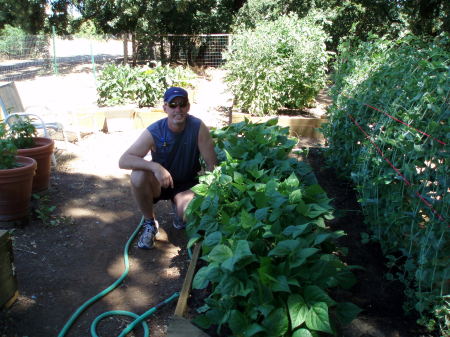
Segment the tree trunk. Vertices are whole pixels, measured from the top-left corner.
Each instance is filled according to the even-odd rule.
[[[132,60],[133,66],[136,66],[137,60],[137,48],[136,37],[135,33],[132,33],[131,37],[132,39]]]
[[[124,33],[126,34],[123,34],[123,44],[124,52],[123,63],[125,66],[128,62],[128,33]]]

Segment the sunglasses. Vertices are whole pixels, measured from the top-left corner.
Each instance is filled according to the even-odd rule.
[[[177,102],[179,103],[173,102],[168,103],[168,106],[173,109],[177,107],[184,108],[188,105],[188,102],[186,101],[182,101],[184,102]]]

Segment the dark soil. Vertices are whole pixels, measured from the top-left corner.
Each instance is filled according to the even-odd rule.
[[[127,146],[135,139],[135,135],[118,134],[98,134],[86,137],[75,154],[59,156],[57,168],[53,168],[50,187],[46,194],[48,201],[39,207],[44,210],[56,205],[55,219],[59,222],[56,226],[46,225],[35,216],[27,226],[12,229],[14,252],[14,263],[18,282],[19,298],[9,309],[0,312],[0,337],[41,337],[56,336],[79,306],[108,287],[120,277],[124,270],[123,253],[125,245],[142,219],[134,204],[128,182],[127,171],[108,172],[106,165],[117,169],[117,161],[122,151],[118,145]],[[137,249],[135,239],[129,249],[130,271],[125,280],[113,291],[89,307],[74,324],[66,336],[90,336],[89,327],[97,315],[110,310],[127,310],[140,315],[180,290],[189,264],[185,233],[172,228],[172,210],[169,202],[161,201],[155,206],[160,226],[155,249],[149,251]],[[176,305],[176,301],[163,306],[147,319],[152,337],[166,336],[168,323]],[[132,318],[122,316],[103,319],[98,326],[98,336],[118,336]],[[128,336],[143,336],[142,328],[138,328]],[[94,174],[80,173],[82,165]],[[3,228],[11,229],[10,225],[3,224]],[[95,163],[106,166],[96,167]]]
[[[14,228],[12,234],[14,238],[14,261],[20,297],[9,309],[0,312],[0,337],[41,337],[56,336],[78,307],[117,280],[124,270],[123,259],[124,246],[141,220],[134,204],[128,184],[127,172],[115,171],[118,157],[136,136],[118,133],[108,135],[98,134],[87,137],[72,155],[59,156],[58,166],[52,170],[50,189],[47,193],[49,206],[56,206],[56,226],[46,225],[36,217],[24,228]],[[352,185],[347,181],[338,178],[334,169],[325,166],[319,151],[311,149],[308,159],[320,183],[328,193],[338,211],[336,219],[330,222],[331,229],[343,229],[347,234],[339,243],[350,250],[346,259],[349,264],[363,266],[364,270],[355,271],[359,282],[350,291],[336,295],[359,306],[364,310],[353,323],[342,331],[342,337],[431,337],[416,324],[414,316],[405,316],[402,310],[403,293],[401,285],[395,282],[388,282],[383,276],[386,271],[384,260],[378,244],[361,244],[361,233],[367,231]],[[137,250],[134,241],[130,248],[130,272],[119,287],[89,307],[73,325],[67,336],[80,337],[89,336],[89,327],[97,315],[109,310],[126,310],[141,314],[169,297],[181,288],[189,263],[186,247],[187,240],[184,232],[173,229],[170,203],[159,202],[156,211],[161,226],[156,248],[150,251]],[[176,305],[174,301],[163,306],[147,319],[152,337],[167,337],[167,330]],[[108,337],[117,336],[131,319],[120,316],[104,319],[99,325],[98,335]],[[128,336],[143,336],[140,327]]]
[[[358,203],[353,185],[350,181],[338,177],[337,172],[325,164],[320,149],[311,150],[307,159],[316,175],[319,183],[333,200],[333,204],[336,210],[336,218],[328,223],[332,230],[344,230],[347,235],[339,239],[339,246],[348,248],[348,255],[342,259],[350,265],[357,265],[363,267],[363,270],[355,270],[358,282],[349,292],[338,294],[342,299],[354,303],[363,309],[359,316],[347,327],[342,332],[342,336],[349,337],[416,337],[435,336],[416,324],[417,316],[413,313],[406,315],[401,307],[404,300],[403,287],[400,282],[388,281],[384,276],[388,271],[379,244],[373,242],[364,244],[361,241],[361,233],[368,232],[361,209]]]

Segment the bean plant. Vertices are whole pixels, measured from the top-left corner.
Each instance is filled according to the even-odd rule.
[[[107,106],[131,103],[137,104],[139,107],[152,106],[161,99],[166,89],[171,86],[192,87],[192,80],[196,77],[195,73],[188,68],[179,67],[173,68],[167,65],[165,66],[159,65],[153,68],[145,67],[132,67],[128,65],[121,65],[109,64],[103,69],[99,79],[99,85],[97,89],[98,97],[98,104]]]
[[[346,324],[356,316],[360,309],[352,303],[336,301],[330,293],[331,289],[339,287],[349,289],[355,284],[355,278],[351,271],[355,267],[345,265],[338,256],[344,252],[336,246],[335,240],[345,234],[341,231],[330,231],[324,221],[333,218],[333,211],[328,198],[307,164],[289,155],[296,142],[288,137],[288,129],[278,127],[275,119],[265,123],[254,124],[244,121],[213,132],[221,163],[214,171],[202,176],[199,184],[192,189],[196,195],[187,210],[188,221],[187,232],[190,238],[189,245],[202,241],[202,259],[207,263],[195,275],[193,287],[199,289],[209,287],[211,292],[194,321],[202,327],[216,326],[218,331],[231,330],[233,336],[319,336],[319,332],[331,334],[335,332],[338,324]]]
[[[334,75],[333,104],[328,112],[329,124],[323,130],[329,144],[328,159],[335,167],[342,168],[342,174],[353,178],[371,233],[370,239],[379,241],[392,271],[387,274],[387,278],[400,280],[405,286],[406,301],[404,307],[406,311],[415,310],[420,314],[419,323],[426,325],[430,330],[440,330],[443,335],[449,334],[450,312],[450,275],[449,184],[449,166],[450,112],[449,105],[450,79],[449,38],[444,36],[428,41],[407,35],[395,41],[376,38],[355,48],[346,42],[341,45]]]

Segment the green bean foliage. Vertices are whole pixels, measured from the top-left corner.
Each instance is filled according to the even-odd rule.
[[[210,287],[211,292],[195,319],[196,323],[205,328],[216,326],[219,331],[232,331],[232,336],[319,336],[319,332],[333,334],[339,321],[344,324],[352,320],[360,310],[355,304],[334,301],[329,291],[335,287],[350,288],[356,282],[351,269],[340,260],[335,240],[345,234],[341,231],[330,231],[325,224],[325,220],[333,218],[333,210],[324,190],[319,186],[309,166],[305,163],[289,155],[296,141],[288,138],[288,129],[277,126],[277,119],[260,124],[252,124],[246,121],[213,131],[221,163],[215,170],[202,176],[200,184],[193,188],[196,195],[187,210],[188,219],[187,232],[190,238],[189,246],[202,239],[202,259],[207,263],[195,275],[193,287],[199,289]]]

